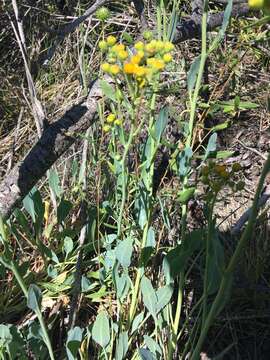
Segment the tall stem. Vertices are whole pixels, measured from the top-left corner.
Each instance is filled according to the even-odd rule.
[[[196,346],[190,360],[195,360],[199,359],[200,355],[201,348],[206,337],[209,329],[214,319],[220,310],[222,305],[231,280],[231,277],[246,246],[246,245],[252,234],[254,227],[259,208],[259,200],[261,192],[263,188],[265,179],[270,171],[270,152],[264,166],[259,182],[256,192],[252,207],[251,215],[246,228],[244,232],[241,237],[236,249],[224,273],[219,290],[215,299],[212,305],[209,313],[207,317]]]
[[[204,4],[204,11],[202,17],[202,34],[201,41],[202,39],[201,52],[200,63],[195,87],[193,95],[191,98],[191,103],[189,124],[188,129],[188,135],[185,142],[185,148],[191,147],[193,138],[193,132],[196,113],[197,102],[201,85],[205,64],[207,57],[207,23],[208,5],[208,1],[206,0]],[[175,316],[174,321],[172,328],[172,340],[169,346],[169,354],[168,358],[172,359],[174,351],[176,347],[177,337],[181,313],[183,295],[184,277],[184,271],[182,271],[179,276],[180,279],[179,284],[177,300],[177,304]],[[181,235],[181,241],[184,242],[185,240],[186,227],[187,211],[187,206],[185,203],[182,207]],[[183,189],[187,186],[188,182],[189,174],[187,174],[183,180]]]

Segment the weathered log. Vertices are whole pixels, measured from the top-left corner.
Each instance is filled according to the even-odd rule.
[[[19,203],[29,192],[36,183],[44,176],[46,172],[77,139],[77,135],[85,132],[94,122],[97,108],[97,103],[102,95],[98,80],[93,85],[86,100],[80,104],[74,106],[63,115],[59,120],[55,122],[46,129],[37,143],[33,147],[23,160],[18,163],[5,177],[3,181],[0,185],[0,213],[4,219],[9,217],[13,210]]]

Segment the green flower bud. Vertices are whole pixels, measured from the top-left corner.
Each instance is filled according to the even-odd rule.
[[[148,41],[152,39],[153,37],[153,35],[151,31],[144,31],[143,34],[143,38]]]
[[[96,15],[97,19],[99,19],[101,21],[106,21],[110,16],[110,12],[108,8],[106,7],[102,7],[100,8],[96,11]]]

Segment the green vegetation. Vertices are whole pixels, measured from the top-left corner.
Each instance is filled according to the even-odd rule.
[[[268,207],[261,211],[261,197],[270,172],[270,154],[268,146],[264,161],[249,191],[251,211],[245,226],[235,235],[231,233],[233,208],[227,214],[219,210],[234,199],[242,199],[247,187],[245,167],[234,146],[222,146],[218,141],[244,130],[246,118],[269,130],[269,83],[259,80],[257,88],[250,91],[250,79],[243,72],[250,66],[267,72],[269,61],[264,45],[269,43],[269,16],[256,12],[257,18],[232,19],[233,1],[228,0],[220,26],[212,32],[207,31],[208,17],[220,10],[220,2],[203,1],[200,17],[200,32],[198,39],[179,44],[174,41],[179,18],[191,11],[189,2],[181,0],[145,2],[145,11],[138,17],[131,3],[101,2],[89,23],[81,23],[69,36],[65,37],[52,58],[41,61],[42,57],[56,43],[47,35],[41,41],[39,23],[44,15],[48,25],[57,18],[59,2],[43,1],[34,9],[24,1],[19,10],[25,14],[24,21],[26,40],[24,65],[19,52],[6,41],[14,36],[6,23],[6,32],[0,33],[1,49],[7,47],[1,61],[11,77],[1,74],[5,79],[0,95],[4,121],[0,128],[3,146],[1,168],[1,176],[5,179],[7,163],[22,158],[40,127],[42,137],[42,116],[35,114],[35,98],[45,105],[49,123],[53,122],[71,106],[88,95],[90,79],[99,78],[100,90],[95,121],[85,133],[65,135],[74,137],[78,140],[35,186],[8,218],[0,217],[0,317],[0,359],[143,359],[200,359],[202,351],[214,359],[247,358],[246,354],[238,357],[237,331],[231,319],[254,305],[255,313],[265,314],[269,298],[269,227],[267,223]],[[248,279],[254,286],[265,280],[267,290],[259,300],[255,292],[237,293],[240,278]],[[63,11],[72,11],[79,16],[93,3],[72,1]],[[12,86],[19,92],[19,78],[22,74],[26,79],[22,87],[27,87],[28,111],[23,97],[10,95]],[[16,117],[21,109],[25,118],[18,128]],[[33,85],[25,73],[28,65],[31,70]],[[6,4],[7,15],[17,9]],[[222,226],[230,216],[231,226]],[[248,153],[250,146],[244,143],[244,152]],[[12,142],[16,150],[9,153]],[[269,334],[262,323],[259,328]],[[147,22],[149,29],[139,25]],[[227,325],[221,323],[227,315]]]

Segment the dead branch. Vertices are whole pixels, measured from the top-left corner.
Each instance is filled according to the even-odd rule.
[[[188,20],[186,20],[181,23],[176,27],[176,31],[174,39],[174,43],[178,43],[195,38],[199,37],[201,32],[201,26],[200,17],[196,13],[196,17],[192,17]],[[224,11],[214,14],[210,14],[208,20],[208,31],[213,31],[216,27],[221,26],[224,15]],[[244,4],[245,5],[240,5],[234,6],[232,12],[231,17],[240,17],[245,16],[249,13],[250,9],[249,9],[248,5]]]
[[[103,96],[99,85],[99,81],[96,81],[92,87],[85,102],[74,106],[64,114],[61,118],[46,129],[39,140],[30,151],[23,160],[18,163],[5,177],[3,181],[0,185],[0,213],[4,219],[8,217],[16,206],[29,192],[36,183],[44,176],[46,172],[76,140],[78,134],[83,133],[93,124],[97,108],[97,102]]]

